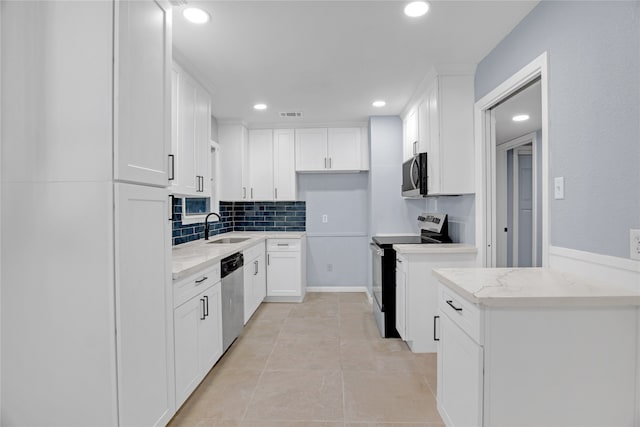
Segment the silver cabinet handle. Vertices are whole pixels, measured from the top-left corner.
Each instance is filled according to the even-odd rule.
[[[324,161],[324,168],[327,169],[327,159],[325,156]]]
[[[242,187],[243,193],[242,198],[245,199],[246,199],[246,187]]]
[[[258,261],[256,261],[258,260],[254,261],[255,270],[254,275],[257,275],[258,273]]]
[[[332,159],[333,158],[329,157],[329,169],[333,168],[332,167]]]
[[[200,320],[205,320],[206,317],[205,312],[205,302],[204,298],[201,298],[200,300],[201,304],[202,314],[200,318]]]
[[[270,256],[271,255],[267,254],[267,265],[270,265]]]
[[[275,196],[274,198],[277,199],[278,197],[278,192],[277,188],[274,188]]]
[[[252,200],[254,196],[253,195],[253,188],[251,188],[250,191],[250,196]]]
[[[277,246],[282,246],[287,247],[290,245],[287,243],[278,243]]]
[[[175,180],[175,157],[173,154],[169,154],[170,164],[170,168],[169,166],[170,171],[170,175],[168,178],[169,181],[171,181]]]

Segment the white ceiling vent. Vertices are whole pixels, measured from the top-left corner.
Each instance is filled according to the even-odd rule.
[[[300,118],[303,116],[302,112],[280,112],[279,115],[284,118]]]

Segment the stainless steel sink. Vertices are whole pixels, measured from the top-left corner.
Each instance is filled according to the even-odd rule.
[[[231,244],[243,242],[248,240],[251,238],[245,237],[239,237],[235,238],[231,237],[228,237],[224,238],[220,238],[213,240],[208,241],[207,243],[210,244]]]

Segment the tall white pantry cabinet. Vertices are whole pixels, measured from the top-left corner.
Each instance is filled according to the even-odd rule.
[[[165,0],[126,1],[44,2],[4,2],[0,5],[2,82],[1,303],[1,425],[138,426],[166,425],[174,411],[174,386],[171,313],[170,232],[167,170],[170,139],[171,11]]]

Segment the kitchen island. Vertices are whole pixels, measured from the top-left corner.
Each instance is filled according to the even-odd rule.
[[[542,268],[515,269],[436,269],[434,274],[440,282],[438,294],[438,408],[446,426],[638,426],[640,422],[639,410],[640,360],[638,353],[640,293],[613,284],[596,282],[585,278]]]

